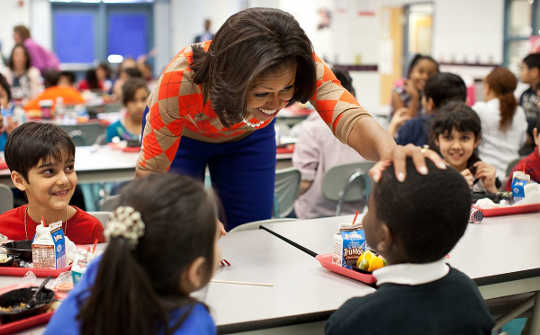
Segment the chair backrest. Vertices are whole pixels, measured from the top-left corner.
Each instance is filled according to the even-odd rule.
[[[104,229],[108,223],[111,213],[112,212],[106,211],[98,211],[96,212],[87,212],[91,215],[95,217],[99,220],[103,227]]]
[[[3,213],[13,208],[14,202],[13,195],[11,189],[7,186],[3,184],[0,184],[0,213]]]
[[[296,168],[289,168],[276,171],[275,179],[274,198],[274,204],[273,217],[281,218],[285,217],[291,213],[297,196],[301,178],[301,172]]]
[[[514,160],[509,163],[506,169],[506,176],[510,178],[513,178],[510,175],[514,167],[518,164],[520,160],[524,158],[525,157],[520,157]]]
[[[364,201],[366,204],[369,195],[371,183],[368,175],[369,169],[375,164],[372,162],[359,162],[335,166],[329,169],[323,177],[322,188],[323,195],[326,199],[339,202],[336,209],[336,215],[340,215],[341,207],[344,202],[359,202]]]
[[[266,224],[281,222],[297,221],[296,220],[298,219],[290,218],[278,218],[276,219],[260,220],[239,225],[228,232],[231,233],[242,231],[250,230],[259,229],[261,225]]]

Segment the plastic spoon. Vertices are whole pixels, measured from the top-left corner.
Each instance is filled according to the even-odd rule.
[[[37,302],[37,298],[38,294],[42,291],[45,286],[49,281],[51,278],[51,276],[48,276],[41,284],[37,291],[35,292],[28,303],[27,302],[26,308],[29,309],[33,307]]]

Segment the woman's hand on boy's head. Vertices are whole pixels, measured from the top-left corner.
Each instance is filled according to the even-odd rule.
[[[392,152],[392,160],[380,161],[370,170],[369,174],[374,181],[378,182],[382,176],[382,172],[392,163],[393,163],[395,175],[398,181],[403,182],[406,176],[406,161],[408,157],[411,157],[418,173],[426,175],[428,171],[425,161],[426,158],[430,159],[435,165],[441,169],[446,169],[446,165],[441,157],[435,152],[427,148],[428,147],[421,148],[412,144],[409,144],[405,146],[396,145]]]
[[[496,168],[492,166],[485,162],[479,161],[473,164],[476,170],[475,178],[480,179],[487,191],[495,194],[498,190],[496,186]]]

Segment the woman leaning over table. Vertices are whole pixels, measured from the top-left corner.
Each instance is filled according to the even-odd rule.
[[[142,150],[138,160],[136,172],[138,176],[165,171],[187,174],[203,180],[207,164],[212,182],[224,206],[228,229],[252,221],[270,218],[272,214],[276,157],[274,118],[279,110],[297,101],[303,102],[310,101],[337,137],[369,160],[395,160],[396,174],[404,177],[405,156],[413,156],[419,171],[425,168],[424,155],[443,165],[437,154],[413,146],[397,147],[393,140],[342,86],[325,63],[314,54],[311,43],[293,16],[281,10],[266,8],[250,8],[231,16],[218,31],[213,40],[189,46],[181,50],[165,69],[149,99],[143,122]],[[380,170],[376,168],[371,174],[377,176]]]

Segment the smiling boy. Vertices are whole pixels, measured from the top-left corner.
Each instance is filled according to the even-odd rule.
[[[68,205],[77,184],[77,177],[74,169],[75,147],[68,134],[56,125],[42,123],[30,122],[22,125],[13,131],[8,138],[5,150],[5,160],[11,172],[11,178],[14,186],[26,194],[28,204],[8,211],[0,215],[0,232],[13,240],[24,240],[33,239],[36,227],[43,216],[46,223],[62,221],[62,226],[65,234],[76,244],[91,244],[96,240],[104,242],[103,227],[97,219],[77,207]]]

